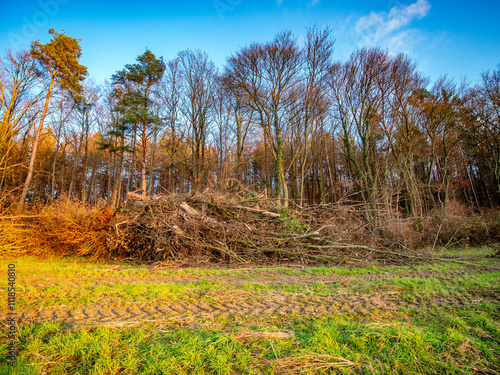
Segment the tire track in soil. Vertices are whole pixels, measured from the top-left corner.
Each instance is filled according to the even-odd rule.
[[[191,319],[201,322],[213,320],[218,317],[225,319],[259,319],[265,317],[298,315],[314,317],[348,313],[364,315],[376,310],[384,312],[396,312],[403,308],[418,309],[433,306],[474,305],[486,300],[500,301],[500,293],[496,293],[459,298],[439,298],[423,299],[416,302],[409,302],[396,295],[389,295],[381,293],[371,294],[347,294],[341,293],[324,296],[310,295],[299,293],[273,294],[239,294],[219,292],[210,293],[196,300],[180,300],[158,305],[151,301],[137,303],[124,300],[117,302],[99,302],[77,306],[36,306],[37,301],[42,301],[40,293],[31,306],[22,311],[18,311],[18,324],[39,323],[53,321],[79,325],[136,324],[167,321],[172,322]],[[240,275],[225,275],[222,279],[218,277],[203,277],[205,279],[221,282],[225,285],[236,285],[251,282],[276,285],[285,284],[306,284],[316,282],[337,283],[342,284],[355,279],[372,280],[398,277],[407,278],[421,278],[438,277],[443,280],[475,274],[491,273],[477,268],[436,272],[428,270],[421,272],[411,272],[398,275],[390,274],[380,274],[312,276],[294,275],[289,277],[271,273],[248,279],[242,279]],[[134,284],[134,279],[117,275],[105,278],[98,284]],[[162,283],[168,280],[172,284],[183,283],[187,281],[153,274],[151,278],[146,278],[142,283]],[[73,283],[79,287],[91,287],[94,283]],[[74,291],[67,291],[66,298],[74,297]],[[0,310],[0,319],[6,319],[6,312]],[[57,285],[57,280],[51,280],[51,285]],[[190,278],[189,282],[197,281]]]
[[[257,296],[255,300],[249,301],[248,296],[241,298],[232,297],[230,301],[223,301],[217,302],[202,300],[195,303],[181,302],[177,301],[165,305],[157,306],[150,302],[140,303],[114,303],[95,305],[87,305],[76,307],[58,306],[39,308],[31,308],[18,314],[18,324],[40,323],[49,321],[80,325],[133,324],[168,321],[184,320],[189,318],[201,322],[218,318],[231,319],[256,319],[265,317],[295,315],[315,317],[346,313],[364,315],[376,310],[380,311],[395,312],[402,308],[419,309],[431,306],[441,307],[455,305],[473,305],[479,303],[482,299],[435,298],[414,302],[409,302],[399,298],[392,299],[379,295],[356,295],[339,294],[320,297],[299,295],[273,296],[270,300]],[[498,295],[493,299],[500,300]]]

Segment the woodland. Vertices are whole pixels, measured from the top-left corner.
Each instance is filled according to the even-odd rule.
[[[356,50],[347,61],[336,61],[334,36],[329,28],[311,27],[302,38],[283,30],[270,41],[252,43],[233,53],[219,70],[204,51],[186,49],[167,62],[148,49],[101,84],[94,82],[81,62],[80,40],[51,29],[49,43],[33,42],[29,51],[6,51],[0,61],[0,246],[4,254],[60,252],[66,254],[100,256],[110,255],[177,262],[233,262],[285,260],[330,261],[370,257],[409,258],[415,249],[498,243],[500,234],[500,67],[483,73],[475,84],[444,75],[435,81],[428,80],[411,57],[372,47]]]

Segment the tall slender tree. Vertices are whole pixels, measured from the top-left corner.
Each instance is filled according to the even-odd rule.
[[[216,81],[217,72],[214,64],[205,52],[185,50],[179,53],[179,57],[182,71],[184,94],[184,102],[181,107],[182,111],[190,126],[190,134],[194,168],[194,188],[201,190],[205,184],[206,170],[205,158],[207,137],[214,116]]]
[[[136,64],[126,65],[124,69],[113,75],[112,80],[115,85],[121,86],[123,94],[118,103],[118,108],[122,114],[122,121],[132,127],[138,129],[139,143],[139,156],[138,161],[141,168],[141,188],[143,196],[147,195],[147,161],[149,144],[151,137],[155,132],[160,124],[160,118],[154,109],[153,102],[153,91],[156,87],[162,78],[166,67],[162,57],[158,58],[148,49],[142,55],[138,56]]]
[[[298,116],[300,120],[296,122],[301,125],[300,134],[301,143],[300,143],[297,151],[300,155],[300,188],[299,192],[300,196],[300,203],[302,206],[304,199],[304,192],[306,172],[308,166],[311,161],[308,158],[310,144],[309,140],[314,130],[314,126],[321,124],[326,116],[328,108],[326,97],[326,79],[333,52],[334,41],[330,36],[331,31],[327,28],[321,30],[316,27],[309,29],[306,35],[306,43],[304,48],[305,68],[305,73],[303,99],[302,105],[299,107],[302,113]]]
[[[45,103],[40,117],[39,124],[35,131],[35,136],[31,153],[27,174],[17,208],[18,212],[22,210],[25,204],[28,191],[33,174],[37,151],[45,119],[54,88],[54,84],[59,89],[68,91],[73,96],[78,97],[82,90],[82,82],[87,74],[87,68],[79,63],[79,59],[82,53],[79,43],[80,39],[76,39],[68,36],[63,33],[59,34],[54,29],[50,29],[49,32],[53,38],[48,44],[42,44],[38,41],[33,42],[31,49],[31,55],[38,63],[40,71],[44,73],[45,80],[40,79],[45,91]]]

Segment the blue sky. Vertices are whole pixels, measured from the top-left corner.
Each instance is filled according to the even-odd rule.
[[[90,76],[99,82],[109,78],[126,64],[135,62],[135,58],[147,48],[168,61],[183,49],[203,49],[221,69],[228,57],[242,47],[254,41],[263,42],[271,40],[279,30],[290,30],[299,37],[305,33],[307,27],[315,23],[320,26],[329,25],[336,40],[335,59],[345,61],[355,49],[366,46],[378,46],[393,52],[406,52],[417,62],[423,74],[434,80],[444,73],[458,79],[465,76],[472,82],[478,82],[481,73],[489,69],[495,69],[500,62],[500,1],[486,1],[473,3],[469,1],[405,0],[340,1],[334,0],[273,0],[141,1],[51,0],[7,2],[0,0],[0,52],[4,53],[6,49],[16,50],[29,48],[30,42],[38,38],[43,43],[51,40],[47,29],[65,30],[65,34],[82,39],[83,56],[81,62],[88,67]]]

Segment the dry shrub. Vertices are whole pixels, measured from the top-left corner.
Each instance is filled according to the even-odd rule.
[[[391,243],[401,244],[405,247],[412,249],[438,246],[469,245],[482,245],[500,240],[500,216],[498,211],[490,211],[486,214],[475,213],[467,206],[455,200],[450,200],[444,209],[436,209],[424,218],[409,218],[397,220],[387,224],[381,232],[380,240],[388,246]]]
[[[31,233],[31,229],[26,227],[18,220],[7,218],[2,218],[0,221],[0,257],[5,258],[15,258],[30,253],[32,241]]]
[[[60,199],[53,204],[41,208],[36,214],[7,219],[0,221],[0,231],[2,235],[0,245],[2,255],[10,257],[27,254],[41,256],[61,256],[66,255],[100,257],[107,255],[107,241],[108,225],[114,214],[112,208],[101,206],[90,206],[83,203],[66,199]]]
[[[379,233],[378,243],[386,247],[402,247],[412,249],[420,247],[422,242],[422,233],[416,230],[415,219],[402,219],[388,221],[382,227]]]
[[[500,209],[488,209],[483,212],[482,216],[484,219],[487,226],[490,237],[492,242],[500,242]]]
[[[403,216],[387,205],[377,205],[378,209],[375,213],[370,207],[370,204],[333,205],[330,209],[330,218],[325,207],[315,210],[305,210],[315,217],[322,217],[316,224],[328,224],[323,232],[337,241],[381,248],[397,248],[416,249],[435,246],[470,245],[481,245],[500,241],[500,212],[496,210],[490,210],[481,214],[474,213],[469,207],[455,200],[450,200],[444,209],[432,211],[428,216],[415,218]]]
[[[39,240],[44,242],[59,255],[68,255],[102,257],[107,255],[107,225],[113,217],[114,213],[112,209],[103,205],[91,206],[81,202],[73,201],[66,199],[61,199],[53,205],[44,208],[38,221],[39,225],[35,233]]]
[[[452,200],[447,203],[445,209],[437,210],[433,213],[421,223],[422,240],[419,246],[434,246],[434,244],[439,246],[448,245],[481,245],[495,240],[491,235],[488,218],[472,212],[470,208],[456,200]]]

